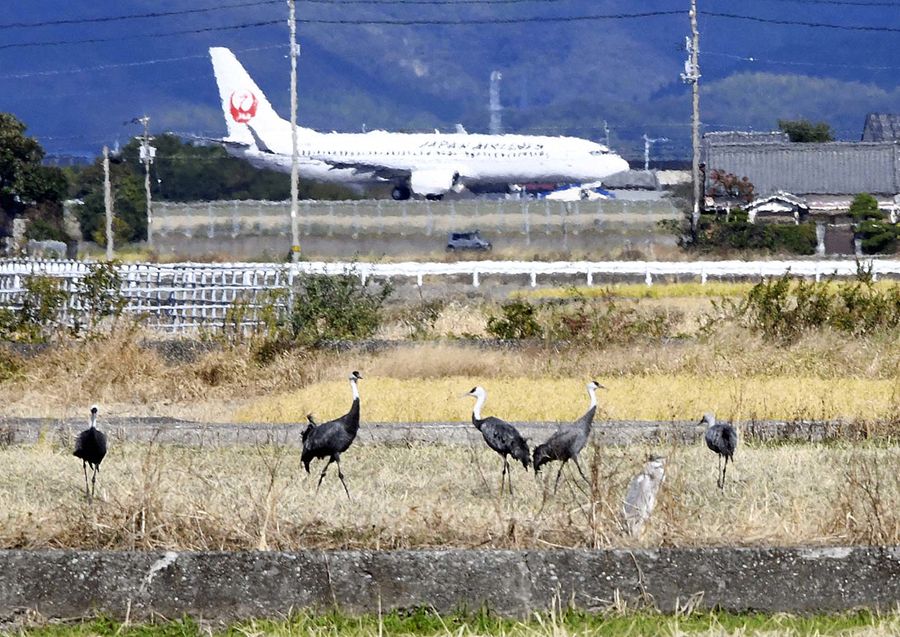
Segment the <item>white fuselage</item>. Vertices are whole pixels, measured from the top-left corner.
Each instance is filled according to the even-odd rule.
[[[366,133],[321,133],[297,126],[296,131],[300,176],[316,180],[350,183],[389,182],[395,185],[394,197],[405,198],[412,194],[437,196],[468,185],[536,182],[595,182],[628,168],[627,162],[604,146],[584,139],[546,136],[419,133],[398,133],[378,130]],[[210,53],[229,137],[221,141],[231,153],[249,160],[253,164],[287,172],[291,170],[293,148],[291,124],[276,113],[271,104],[230,50],[213,46]]]
[[[395,171],[408,171],[411,175],[450,172],[463,185],[481,182],[496,183],[521,183],[539,181],[557,182],[568,181],[583,182],[598,181],[612,174],[629,169],[626,161],[600,144],[578,138],[516,135],[448,134],[414,134],[377,131],[365,133],[317,133],[304,129],[297,141],[301,175],[314,179],[332,181],[372,181],[379,168]],[[289,171],[291,164],[291,140],[288,134],[265,140],[272,153],[264,153],[254,150],[243,155],[252,161],[256,159],[269,167]],[[334,167],[347,165],[372,166],[371,170]]]

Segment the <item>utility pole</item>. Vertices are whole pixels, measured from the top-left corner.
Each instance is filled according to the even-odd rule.
[[[106,257],[107,261],[112,261],[114,257],[113,234],[113,215],[110,176],[109,151],[108,147],[104,144],[103,149],[104,188],[105,222],[106,220]]]
[[[152,139],[149,134],[149,128],[150,116],[144,116],[131,121],[142,124],[144,128],[140,150],[140,161],[144,164],[145,174],[145,188],[146,204],[147,226],[147,245],[150,250],[154,248],[153,239],[153,228],[152,199],[150,185],[150,164],[154,161],[156,149],[149,144]]]
[[[691,36],[686,39],[686,47],[688,54],[688,59],[685,64],[685,71],[681,76],[683,82],[692,84],[692,172],[693,194],[691,224],[692,239],[696,239],[697,228],[699,223],[701,194],[702,186],[700,175],[700,115],[699,92],[699,78],[701,77],[699,69],[699,33],[697,19],[697,0],[691,0],[690,18],[691,28]]]
[[[298,189],[299,169],[298,164],[297,107],[297,57],[299,53],[299,47],[296,41],[296,31],[295,0],[287,0],[289,12],[290,50],[291,69],[290,78],[290,115],[292,150],[291,171],[291,206],[290,210],[292,239],[291,254],[292,263],[298,263],[300,255],[298,216]]]
[[[663,142],[669,141],[668,138],[660,137],[662,138],[650,138],[645,134],[643,135],[644,145],[644,170],[647,171],[649,170],[650,147],[652,143]]]
[[[498,135],[502,134],[502,107],[500,101],[500,83],[502,76],[500,71],[495,70],[491,72],[490,79],[489,102],[490,122],[489,131],[491,135]]]

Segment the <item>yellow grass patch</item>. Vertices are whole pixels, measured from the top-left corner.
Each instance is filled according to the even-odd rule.
[[[589,297],[600,297],[610,294],[616,297],[643,299],[654,299],[696,297],[712,298],[742,296],[746,295],[756,282],[736,282],[709,280],[704,285],[698,280],[669,283],[655,283],[651,286],[641,283],[618,283],[606,285],[560,287],[556,288],[545,288],[517,293],[520,297],[540,299],[545,298],[568,298],[578,295]],[[876,289],[885,290],[900,284],[893,280],[882,280],[874,283]],[[842,281],[838,283],[830,283],[832,290],[846,282]]]
[[[770,376],[745,378],[655,374],[596,379],[609,388],[600,392],[599,418],[652,420],[697,419],[705,412],[713,411],[722,419],[884,419],[900,415],[900,395],[892,379],[884,380],[843,378],[833,379]],[[476,385],[483,385],[489,393],[484,413],[516,421],[545,420],[573,420],[587,408],[586,378],[492,378],[486,375],[427,378],[368,377],[360,382],[363,420],[377,422],[462,421],[470,417],[473,399],[460,396]],[[316,382],[297,391],[259,399],[237,410],[235,419],[245,422],[300,422],[310,410],[323,419],[345,413],[351,400],[347,381]]]

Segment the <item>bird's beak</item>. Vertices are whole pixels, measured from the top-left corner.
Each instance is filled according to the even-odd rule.
[[[466,392],[458,396],[460,397],[461,398],[462,398],[474,396],[475,395],[470,392]]]

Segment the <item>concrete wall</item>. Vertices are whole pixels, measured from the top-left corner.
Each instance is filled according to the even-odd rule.
[[[107,417],[99,425],[108,435],[112,444],[153,441],[164,444],[211,446],[251,445],[270,442],[295,447],[302,446],[301,434],[306,423],[274,424],[199,423],[159,417]],[[362,422],[356,444],[414,443],[463,444],[482,444],[480,433],[467,422],[385,423]],[[695,421],[606,421],[596,420],[593,429],[593,440],[602,445],[655,444],[697,444],[706,430]],[[847,423],[835,422],[801,422],[756,421],[735,424],[744,440],[812,442],[856,438],[860,433]],[[63,420],[28,418],[0,419],[0,444],[33,444],[42,436],[49,436],[63,445],[69,445],[86,423],[84,418]],[[533,440],[543,440],[555,431],[560,422],[513,422],[522,435]]]
[[[170,618],[185,614],[208,619],[279,617],[302,608],[337,608],[350,614],[428,605],[441,612],[486,606],[503,615],[520,616],[561,603],[589,610],[606,609],[615,597],[669,611],[692,603],[698,607],[775,612],[837,611],[862,607],[889,610],[900,602],[900,547],[883,548],[713,549],[506,551],[473,550],[191,553],[160,552],[0,551],[0,619],[33,610],[45,618],[70,618],[99,613],[137,619],[159,614]]]

